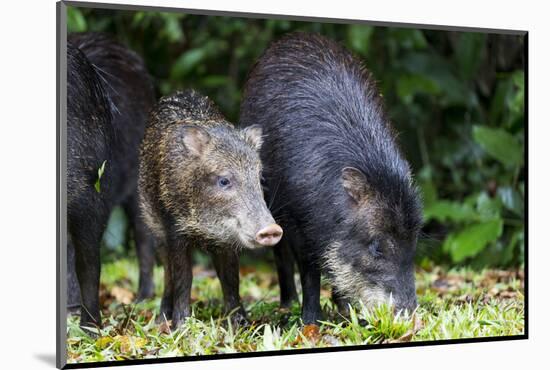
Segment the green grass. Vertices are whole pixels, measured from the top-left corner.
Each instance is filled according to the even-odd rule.
[[[467,269],[444,271],[437,267],[417,272],[417,287],[419,307],[411,317],[396,315],[387,305],[369,309],[359,304],[352,308],[348,319],[340,316],[330,299],[328,287],[324,283],[321,293],[321,303],[327,319],[317,331],[311,327],[303,328],[300,321],[300,308],[297,303],[289,310],[279,309],[277,280],[271,266],[241,269],[241,293],[251,324],[245,327],[231,327],[228,317],[222,317],[222,297],[219,282],[211,270],[200,268],[195,269],[192,296],[193,315],[179,330],[173,331],[155,324],[162,291],[162,268],[155,269],[156,298],[137,304],[123,304],[116,300],[130,302],[137,287],[137,265],[134,260],[120,260],[103,265],[101,297],[103,312],[103,326],[100,337],[94,338],[85,334],[78,326],[78,316],[69,316],[67,320],[67,350],[69,363],[215,354],[301,348],[465,338],[515,335],[524,333],[524,313],[523,274],[516,271],[502,271],[488,270],[477,272]]]

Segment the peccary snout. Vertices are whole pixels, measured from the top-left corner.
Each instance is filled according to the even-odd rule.
[[[255,239],[257,243],[263,246],[273,246],[277,244],[280,240],[282,236],[283,232],[282,228],[276,224],[270,224],[257,232]]]

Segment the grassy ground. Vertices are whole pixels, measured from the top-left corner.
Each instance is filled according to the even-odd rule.
[[[300,309],[297,303],[291,310],[281,310],[278,306],[278,289],[276,277],[269,265],[264,268],[241,267],[241,295],[251,323],[248,327],[233,328],[221,314],[222,306],[221,288],[213,270],[202,268],[195,268],[192,296],[193,315],[180,330],[172,331],[165,325],[155,325],[155,318],[158,313],[162,288],[162,268],[155,269],[156,298],[135,305],[132,301],[137,285],[137,266],[134,260],[121,260],[103,265],[102,275],[101,301],[103,309],[103,326],[100,337],[94,338],[86,335],[78,326],[78,317],[68,316],[68,363],[181,356],[334,346],[496,336],[524,334],[524,318],[523,272],[519,271],[503,271],[489,270],[477,272],[466,269],[444,271],[437,267],[417,272],[417,289],[420,306],[412,316],[406,318],[395,314],[387,307],[382,306],[371,311],[360,305],[352,309],[349,318],[340,317],[330,299],[330,293],[324,284],[320,300],[328,320],[319,327],[312,326],[302,327],[300,321]]]

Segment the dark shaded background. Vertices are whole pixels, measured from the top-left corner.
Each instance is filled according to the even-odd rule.
[[[524,40],[522,36],[456,32],[288,21],[205,16],[171,13],[100,10],[68,8],[68,28],[70,32],[96,31],[109,33],[144,57],[150,72],[156,80],[158,95],[169,94],[180,88],[193,87],[212,98],[230,120],[237,123],[241,93],[247,73],[269,43],[286,33],[297,30],[320,33],[341,42],[362,59],[377,79],[389,114],[400,135],[399,141],[414,170],[424,198],[426,223],[419,249],[419,263],[427,268],[432,264],[511,267],[523,265],[524,247],[524,193],[525,189],[524,128]],[[115,251],[132,238],[125,236],[125,218],[122,210],[116,209],[103,241]]]

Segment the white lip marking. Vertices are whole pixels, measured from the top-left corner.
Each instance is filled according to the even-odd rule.
[[[324,262],[323,266],[328,270],[330,279],[333,285],[338,291],[342,295],[352,300],[361,299],[366,306],[375,306],[381,303],[393,304],[394,300],[392,295],[387,293],[382,287],[375,285],[371,282],[365,280],[363,276],[355,271],[351,264],[347,263],[340,258],[337,251],[342,245],[341,241],[337,241],[332,243],[328,246],[324,255]]]

